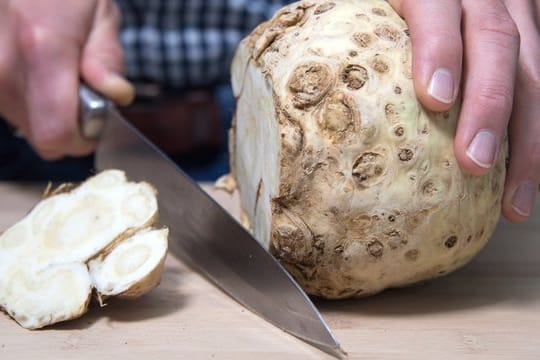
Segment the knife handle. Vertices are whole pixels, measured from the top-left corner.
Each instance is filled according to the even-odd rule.
[[[114,106],[112,102],[91,89],[86,85],[81,83],[79,87],[79,123],[81,134],[85,139],[94,140],[98,139],[103,131],[107,116],[111,108]]]

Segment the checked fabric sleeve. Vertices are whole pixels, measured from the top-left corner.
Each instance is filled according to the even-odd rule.
[[[131,79],[158,83],[164,87],[183,89],[210,86],[228,81],[232,56],[239,41],[261,22],[272,16],[280,7],[293,1],[273,0],[116,0],[122,13],[121,39],[126,60],[126,75]]]

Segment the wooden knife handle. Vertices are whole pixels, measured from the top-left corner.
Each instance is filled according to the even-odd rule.
[[[79,89],[79,124],[81,133],[84,138],[92,140],[98,139],[103,131],[107,116],[111,108],[114,106],[112,102],[91,89],[85,84],[81,83]]]

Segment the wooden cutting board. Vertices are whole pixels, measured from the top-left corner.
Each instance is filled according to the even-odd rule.
[[[481,254],[464,268],[443,278],[415,287],[390,291],[365,299],[315,303],[320,310],[351,359],[540,359],[540,200],[531,220],[521,225],[512,225],[502,221],[492,240]],[[161,285],[148,295],[136,301],[111,300],[104,309],[94,304],[84,317],[41,330],[29,331],[22,328],[0,312],[0,359],[116,359],[276,359],[331,359],[327,355],[272,326],[243,308],[197,273],[188,268],[173,257],[169,255]],[[37,201],[43,186],[0,183],[0,232],[21,218]],[[208,189],[233,215],[238,213],[237,198]]]

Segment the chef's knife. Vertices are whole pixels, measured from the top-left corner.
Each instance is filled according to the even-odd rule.
[[[151,182],[158,190],[160,220],[170,228],[170,246],[172,253],[196,268],[243,306],[287,332],[339,358],[343,357],[344,353],[323,318],[305,293],[270,253],[223,208],[161,151],[128,122],[122,116],[112,103],[82,84],[79,91],[80,105],[80,124],[83,135],[88,138],[99,139],[95,162],[97,171],[115,167],[124,170],[131,180]]]

